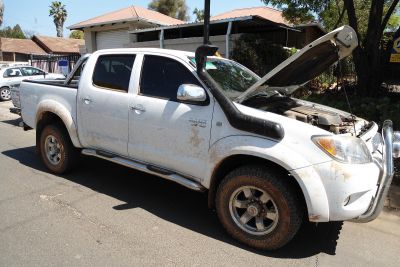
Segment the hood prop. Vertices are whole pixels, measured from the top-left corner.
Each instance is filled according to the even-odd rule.
[[[278,123],[273,122],[241,113],[231,100],[224,95],[222,89],[206,71],[205,68],[208,55],[213,57],[218,50],[218,47],[210,44],[209,37],[210,15],[210,0],[205,0],[204,32],[204,44],[196,49],[195,55],[197,72],[200,79],[206,84],[221,107],[231,126],[239,130],[264,136],[270,139],[280,141],[284,136],[284,128]]]

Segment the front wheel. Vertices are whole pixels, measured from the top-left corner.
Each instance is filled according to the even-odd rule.
[[[260,166],[246,166],[236,169],[228,174],[218,187],[216,198],[216,208],[218,216],[222,224],[229,234],[236,239],[254,248],[266,250],[272,250],[280,248],[289,242],[297,232],[303,220],[303,211],[302,206],[296,191],[288,181],[278,173]]]
[[[1,89],[0,87],[0,100],[3,101],[7,101],[11,99],[11,92],[10,88],[6,87],[2,87]]]

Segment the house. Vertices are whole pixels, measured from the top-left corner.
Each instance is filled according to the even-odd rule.
[[[124,47],[157,47],[182,50],[193,51],[203,42],[203,23],[187,23],[141,7],[133,6],[84,21],[68,27],[72,30],[81,30],[85,31],[86,51],[91,52],[100,49]],[[211,17],[210,28],[210,41],[220,47],[219,52],[226,57],[231,57],[235,42],[243,33],[262,33],[271,43],[300,48],[324,34],[323,28],[317,23],[303,25],[296,27],[285,20],[281,11],[263,6],[261,7],[237,9]]]
[[[38,45],[33,41],[29,39],[24,39],[4,38],[0,38],[0,61],[9,62],[26,62],[30,60],[33,55],[46,55],[46,52]]]
[[[85,45],[85,41],[81,39],[63,38],[58,37],[40,36],[36,35],[32,37],[32,41],[42,48],[47,54],[58,55],[68,56],[69,55],[78,55],[82,52],[80,51]]]
[[[60,60],[68,60],[69,68],[72,69],[75,63],[80,57],[82,48],[84,48],[84,40],[65,38],[42,36],[33,36],[32,39],[25,39],[3,38],[0,39],[0,59],[1,65],[28,64],[45,70],[51,72],[59,72],[61,71],[58,65]]]
[[[308,24],[293,25],[289,22],[283,17],[282,11],[272,8],[265,6],[256,7],[237,9],[230,11],[211,17],[211,20],[220,20],[232,18],[237,18],[249,16],[255,16],[278,23],[287,25],[299,30],[300,31],[291,31],[292,36],[287,37],[291,39],[293,44],[289,45],[297,48],[301,48],[315,40],[320,37],[326,33],[324,29],[321,24],[314,22],[306,23]]]
[[[264,6],[262,7],[238,9],[227,12],[211,17],[210,26],[210,41],[219,47],[219,53],[226,58],[231,58],[236,41],[242,34],[251,33],[258,34],[272,44],[278,44],[287,47],[292,47],[301,48],[324,34],[324,29],[317,23],[295,26],[285,20],[281,11]],[[130,31],[131,37],[131,42],[129,47],[156,47],[191,51],[195,51],[197,47],[201,45],[203,41],[203,22],[198,23],[190,23],[168,26],[162,26],[155,28],[141,29]]]
[[[85,38],[86,52],[89,53],[100,49],[124,47],[127,47],[131,41],[128,32],[134,30],[146,28],[151,28],[161,26],[183,24],[183,21],[170,17],[155,11],[150,10],[137,6],[131,6],[129,7],[112,12],[69,26],[68,29],[73,30],[82,30],[85,34]]]

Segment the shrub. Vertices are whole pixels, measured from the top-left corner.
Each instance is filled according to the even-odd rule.
[[[292,55],[297,51],[295,48],[285,48],[281,45],[273,44],[262,35],[264,34],[243,34],[235,43],[233,51],[233,59],[238,62],[250,69],[259,75],[263,76],[283,61]]]

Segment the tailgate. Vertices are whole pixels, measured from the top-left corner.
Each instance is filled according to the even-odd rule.
[[[11,85],[11,97],[13,106],[17,108],[21,108],[20,99],[20,89],[19,91],[20,85],[18,84],[14,85]]]

